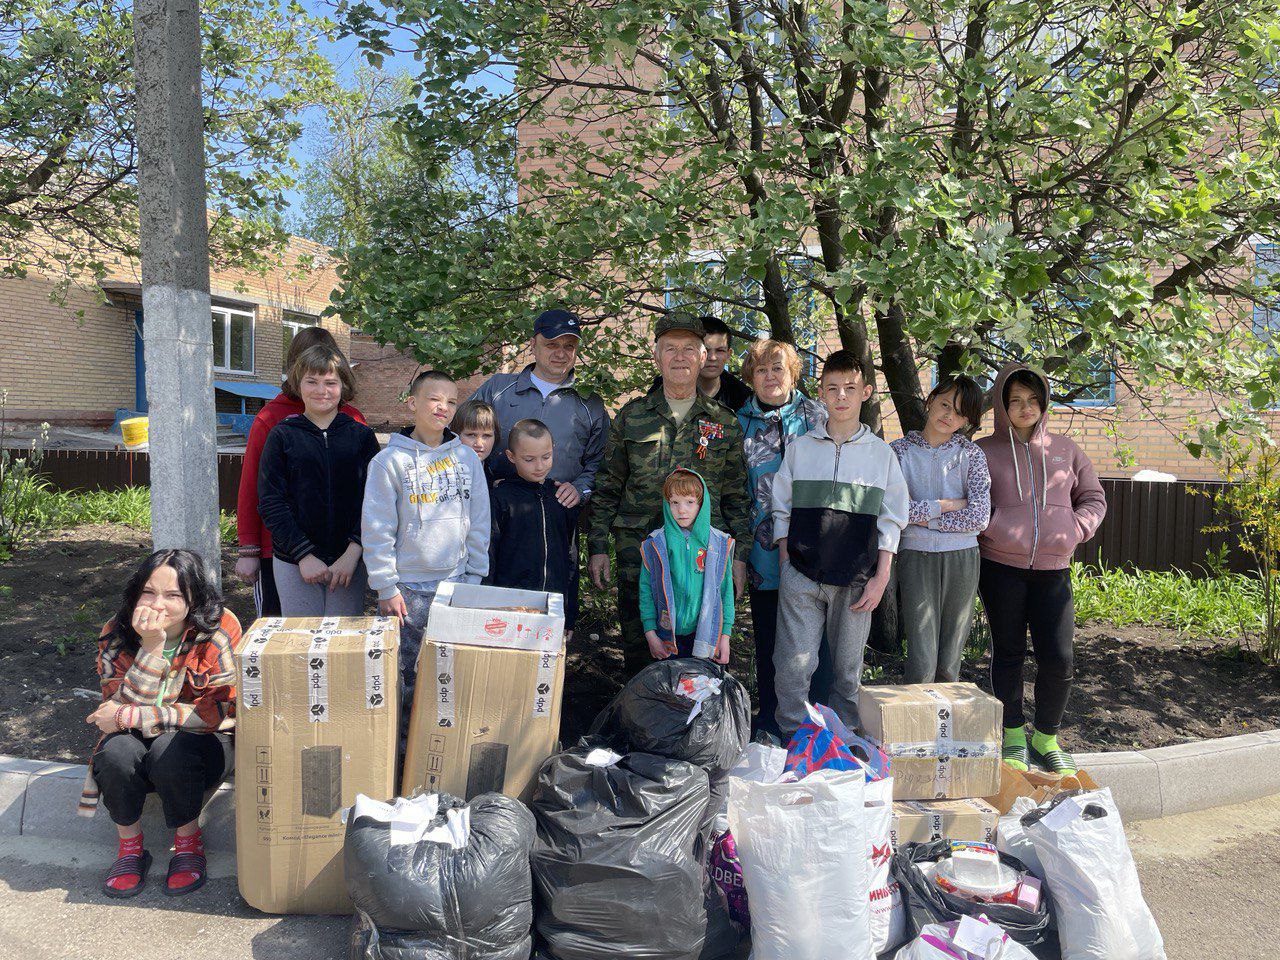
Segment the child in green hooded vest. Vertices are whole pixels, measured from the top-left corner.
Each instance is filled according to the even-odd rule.
[[[640,613],[650,651],[656,660],[672,656],[692,656],[712,659],[724,665],[729,659],[729,642],[734,620],[734,594],[732,578],[733,538],[710,525],[709,499],[704,478],[692,471],[679,467],[664,482],[664,527],[652,532],[641,546],[645,572],[639,583]]]

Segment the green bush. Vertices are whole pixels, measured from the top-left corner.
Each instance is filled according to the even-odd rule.
[[[33,497],[30,508],[37,529],[65,529],[87,524],[121,524],[139,530],[150,531],[151,509],[150,489],[146,487],[130,487],[112,491],[69,492],[52,490],[43,484],[37,495]],[[230,545],[236,542],[235,513],[223,511],[219,517],[220,537],[223,544]]]
[[[1071,567],[1077,625],[1092,621],[1108,622],[1117,626],[1145,625],[1171,628],[1188,637],[1245,643],[1264,628],[1262,586],[1256,578],[1234,574],[1198,579],[1181,572],[1131,572],[1109,568],[1087,567],[1077,563]]]

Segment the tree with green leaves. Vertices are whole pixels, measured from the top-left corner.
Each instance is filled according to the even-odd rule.
[[[367,0],[339,4],[339,18],[372,58],[409,48],[422,64],[418,98],[401,119],[412,147],[437,164],[466,149],[479,167],[519,160],[519,209],[501,209],[502,229],[483,232],[483,220],[421,241],[414,259],[362,260],[361,323],[387,341],[415,346],[470,370],[496,361],[489,347],[543,301],[571,305],[598,327],[584,351],[614,392],[632,385],[644,337],[616,319],[657,314],[684,302],[732,318],[739,330],[803,344],[833,339],[859,356],[868,377],[886,389],[905,429],[920,427],[930,368],[986,374],[1013,356],[1034,355],[1051,371],[1060,401],[1088,396],[1110,372],[1153,410],[1166,390],[1183,388],[1204,393],[1222,430],[1251,421],[1276,399],[1280,373],[1273,350],[1250,330],[1251,307],[1277,291],[1255,281],[1252,244],[1277,234],[1280,211],[1280,0],[901,0],[601,0],[549,3],[521,0]],[[883,410],[871,403],[864,418],[878,426]]]
[[[0,272],[11,277],[36,273],[66,280],[102,275],[113,257],[137,257],[138,240],[132,8],[112,0],[0,0]],[[319,51],[318,40],[332,29],[330,21],[310,15],[298,3],[275,0],[207,0],[202,5],[203,81],[212,249],[218,262],[254,265],[286,239],[279,220],[295,165],[288,152],[301,133],[301,110],[329,103],[336,92],[331,64]]]
[[[357,71],[354,84],[335,99],[326,112],[326,122],[301,179],[302,205],[294,226],[297,233],[340,252],[370,241],[370,205],[378,198],[413,186],[422,177],[420,168],[412,163],[394,119],[397,111],[412,100],[412,82],[406,74],[387,73],[364,66]]]

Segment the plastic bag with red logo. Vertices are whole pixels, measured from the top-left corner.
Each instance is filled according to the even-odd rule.
[[[893,814],[892,798],[893,782],[891,778],[867,783],[864,794],[865,825],[867,834],[868,869],[871,939],[873,950],[878,954],[897,946],[907,938],[905,907],[898,882],[891,874],[892,852],[891,837]]]
[[[744,687],[719,664],[700,658],[672,658],[651,663],[634,676],[594,721],[589,734],[605,738],[621,752],[644,752],[692,763],[706,769],[714,779],[728,772],[738,761],[750,740],[750,699]]]

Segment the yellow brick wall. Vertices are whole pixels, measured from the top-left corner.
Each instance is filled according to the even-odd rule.
[[[71,286],[62,305],[49,299],[55,287],[46,279],[0,280],[0,388],[7,390],[7,412],[12,419],[60,422],[111,422],[117,408],[131,408],[135,405],[134,308],[138,295],[135,288],[119,292],[122,286],[141,284],[138,263],[118,260],[110,266],[104,285],[120,305],[103,302],[102,292],[93,286]],[[215,378],[278,385],[282,370],[282,317],[286,310],[318,317],[327,305],[337,280],[333,261],[322,246],[294,237],[278,264],[264,274],[252,270],[215,268],[210,277],[214,303],[255,312],[254,367],[252,374],[215,373]],[[323,321],[345,353],[350,351],[350,326],[333,317]]]

